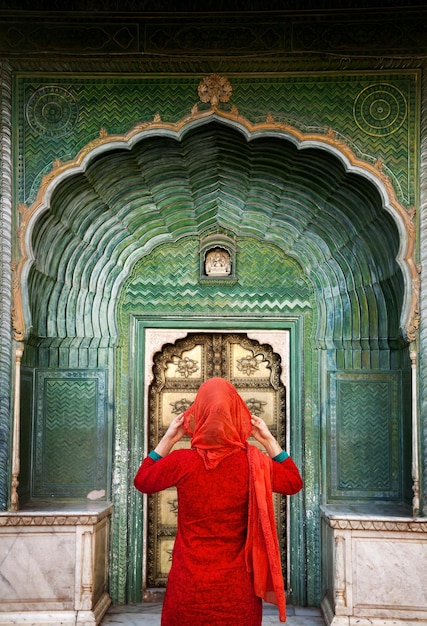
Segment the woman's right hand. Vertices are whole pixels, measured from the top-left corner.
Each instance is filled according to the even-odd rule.
[[[177,416],[173,418],[164,436],[164,438],[171,440],[174,444],[182,438],[185,434],[183,425],[184,421],[184,414],[182,413]]]
[[[184,416],[182,412],[181,414],[173,418],[167,430],[162,438],[154,450],[162,457],[166,456],[171,451],[173,447],[185,434],[183,426],[184,420]]]

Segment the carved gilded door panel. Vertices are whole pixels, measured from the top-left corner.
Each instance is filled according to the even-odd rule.
[[[252,413],[262,417],[278,440],[285,443],[285,389],[281,381],[281,359],[270,346],[249,338],[243,333],[226,334],[222,333],[189,333],[186,338],[177,340],[173,345],[169,344],[154,356],[154,377],[149,392],[149,449],[154,449],[166,430],[173,416],[180,413],[191,405],[201,384],[210,377],[219,376],[231,381],[236,387]],[[169,573],[176,530],[177,510],[177,496],[174,488],[148,497],[147,576],[147,588],[164,587]],[[282,563],[286,565],[285,551],[286,535],[286,508],[285,499],[275,495],[276,518],[282,547]],[[185,437],[176,447],[189,447],[190,439]],[[256,445],[255,439],[250,441]]]

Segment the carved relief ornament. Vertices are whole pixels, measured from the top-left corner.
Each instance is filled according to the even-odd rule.
[[[217,74],[211,74],[211,75],[203,78],[198,87],[198,92],[201,102],[205,103],[209,102],[213,108],[217,107],[220,102],[227,102],[231,99],[232,89],[230,82],[224,77]]]

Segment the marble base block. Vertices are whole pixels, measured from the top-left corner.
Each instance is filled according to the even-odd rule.
[[[365,513],[358,511],[324,505],[322,509],[322,566],[325,594],[321,605],[327,626],[392,626],[427,625],[427,520],[423,518],[404,517],[399,515]]]
[[[109,522],[112,508],[112,504],[88,502],[81,505],[67,503],[62,505],[51,504],[17,512],[0,513],[0,624],[29,625],[54,625],[69,624],[93,626],[100,623],[111,602],[107,591]]]

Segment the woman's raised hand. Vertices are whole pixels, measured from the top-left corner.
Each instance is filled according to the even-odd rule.
[[[263,419],[258,417],[254,415],[251,415],[252,430],[252,434],[255,439],[264,446],[268,454],[272,457],[276,456],[283,450],[277,441],[271,433],[267,425]]]
[[[252,434],[256,440],[261,443],[268,438],[271,434],[269,430],[267,425],[263,419],[254,415],[251,415],[252,430]]]
[[[167,430],[155,449],[156,452],[162,457],[168,455],[175,443],[177,443],[185,434],[183,425],[184,421],[184,414],[182,413],[173,418]]]
[[[185,434],[183,425],[184,421],[184,414],[182,413],[173,418],[164,436],[165,438],[169,438],[171,440],[175,443],[181,439]]]

